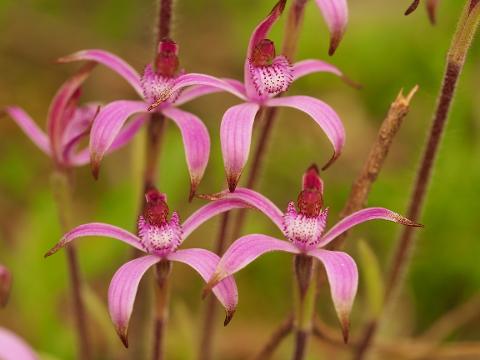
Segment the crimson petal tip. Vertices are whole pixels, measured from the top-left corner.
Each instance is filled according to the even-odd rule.
[[[224,326],[227,326],[231,321],[235,313],[236,309],[229,309],[227,310],[226,311],[226,315],[224,321]]]
[[[420,2],[420,0],[414,0],[411,4],[407,9],[404,14],[406,16],[407,16],[414,12],[417,8]]]
[[[127,348],[129,347],[128,338],[128,329],[126,328],[119,328],[115,330],[117,330],[117,333],[125,348]]]

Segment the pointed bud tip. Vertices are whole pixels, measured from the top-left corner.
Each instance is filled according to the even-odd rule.
[[[128,338],[128,328],[124,327],[120,328],[117,328],[117,333],[125,348],[127,348],[129,347]]]
[[[411,4],[407,9],[404,14],[406,16],[407,16],[414,12],[417,8],[420,2],[420,0],[414,0]]]
[[[100,168],[101,157],[94,153],[95,154],[91,154],[91,158],[90,162],[91,166],[91,171],[92,175],[95,180],[98,180],[99,176]]]
[[[236,309],[234,308],[232,309],[227,309],[226,311],[226,315],[224,321],[224,326],[227,326],[231,321],[235,313]]]
[[[329,56],[333,56],[338,48],[343,37],[343,30],[341,31],[337,31],[331,34],[330,43],[328,53]]]
[[[229,178],[227,179],[229,191],[233,193],[235,190],[237,186],[239,178],[239,176],[234,176],[232,175],[227,177]]]
[[[336,160],[340,155],[339,153],[335,153],[334,151],[334,153],[327,163],[320,169],[323,171],[324,171],[328,169]]]

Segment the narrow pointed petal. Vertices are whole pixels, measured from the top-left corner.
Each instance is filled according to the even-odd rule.
[[[79,61],[94,61],[103,65],[109,68],[118,74],[126,80],[143,99],[143,91],[140,82],[140,75],[126,62],[115,54],[99,49],[87,49],[58,59],[58,62],[65,63]]]
[[[413,1],[409,6],[405,12],[404,14],[407,16],[414,12],[417,8],[420,3],[420,0],[413,0]]]
[[[179,128],[181,132],[191,181],[190,199],[192,199],[196,191],[198,185],[203,177],[209,159],[210,151],[210,139],[208,130],[202,121],[196,116],[192,114],[173,107],[167,107],[161,111],[165,116],[171,119]]]
[[[249,206],[245,202],[237,200],[231,199],[224,199],[209,203],[195,211],[182,225],[183,232],[182,233],[182,239],[186,239],[192,232],[205,222],[219,214],[233,209],[240,208],[244,208]]]
[[[319,249],[314,249],[307,254],[314,257],[322,262],[325,268],[330,286],[331,295],[337,315],[341,323],[344,341],[346,343],[348,342],[349,332],[349,318],[355,296],[357,291],[358,283],[358,271],[355,261],[347,254],[343,252],[331,251]]]
[[[209,280],[213,273],[220,259],[219,256],[207,250],[196,248],[179,250],[167,256],[169,260],[181,262],[190,266],[199,273],[205,282]],[[238,302],[238,293],[236,284],[232,275],[224,279],[219,283],[212,290],[216,297],[225,308],[226,314],[224,325],[227,325],[234,313]]]
[[[331,165],[340,155],[345,142],[345,130],[342,122],[336,112],[327,104],[317,99],[306,96],[291,96],[289,97],[276,98],[268,100],[267,105],[274,107],[281,106],[294,108],[304,112],[310,116],[322,129],[325,133],[333,146],[334,151],[333,155],[323,169],[325,169]]]
[[[429,18],[430,21],[433,25],[436,24],[437,11],[438,5],[438,0],[427,0],[426,5]]]
[[[333,65],[323,61],[311,59],[307,60],[300,61],[292,65],[293,80],[295,81],[301,77],[314,73],[319,72],[324,72],[331,73],[340,77],[343,77],[343,73],[339,69]]]
[[[343,37],[347,25],[348,19],[348,8],[346,0],[316,0],[317,5],[320,9],[329,29],[330,33],[330,42],[329,55],[333,55]]]
[[[84,82],[89,76],[96,64],[93,62],[89,62],[65,82],[56,93],[50,105],[47,118],[47,131],[51,146],[52,153],[58,162],[63,162],[63,140],[64,131],[67,127],[73,118],[69,112],[75,107],[80,95],[80,88]]]
[[[217,93],[223,91],[223,90],[217,87],[208,86],[204,85],[195,85],[183,90],[175,101],[176,106],[182,105],[199,97],[210,94]],[[234,79],[225,78],[221,78],[221,80],[225,81],[245,97],[246,97],[244,84],[239,81]]]
[[[22,339],[10,331],[4,328],[0,328],[0,359],[5,360],[37,360],[39,359],[27,343]]]
[[[219,201],[229,200],[242,202],[248,206],[260,211],[263,213],[283,232],[284,228],[283,212],[272,202],[267,198],[258,192],[245,188],[238,187],[234,192],[226,191],[209,196],[204,196],[204,197],[218,202]]]
[[[140,239],[135,235],[123,229],[116,226],[104,223],[88,223],[76,227],[64,235],[60,241],[51,249],[45,254],[45,257],[51,256],[58,251],[77,238],[91,236],[108,237],[116,239],[128,244],[140,250],[145,251]]]
[[[0,308],[5,307],[8,301],[9,296],[12,282],[12,277],[10,272],[5,266],[1,265],[0,266]]]
[[[228,109],[223,116],[220,132],[221,144],[222,152],[227,179],[230,191],[234,191],[248,158],[250,149],[252,134],[254,119],[259,109],[259,105],[252,103],[239,104]]]
[[[9,106],[0,111],[0,112],[4,112],[14,120],[17,124],[36,146],[40,148],[44,153],[50,156],[51,154],[50,145],[49,140],[47,136],[38,126],[24,110],[18,107],[14,106]]]
[[[119,101],[115,101],[103,107],[95,119],[90,134],[90,144],[89,144],[91,160],[92,171],[95,177],[98,177],[98,173],[101,160],[119,134],[126,121],[132,116],[138,113],[145,112],[147,105],[141,101],[133,101],[121,100]]]
[[[139,284],[144,275],[149,268],[160,261],[162,258],[152,255],[148,255],[130,261],[121,266],[116,272],[111,280],[108,292],[108,306],[111,319],[120,338],[127,349],[128,347],[128,330],[129,322],[132,312]]]
[[[107,151],[106,154],[113,152],[119,149],[128,144],[141,128],[146,121],[147,121],[149,117],[146,113],[138,116],[131,121],[126,124],[120,131],[118,135],[113,142],[110,147]],[[90,163],[90,150],[88,147],[70,156],[69,161],[70,164],[76,166],[81,166]]]
[[[238,97],[243,100],[246,100],[245,95],[234,85],[225,80],[204,74],[194,73],[186,73],[188,74],[181,75],[176,79],[173,86],[169,88],[165,88],[164,93],[158,95],[158,100],[147,108],[150,111],[154,109],[172,97],[171,96],[177,93],[184,88],[190,86],[201,85],[215,88],[219,90],[228,92]]]
[[[215,271],[215,272],[209,280],[205,290],[209,290],[225,278],[237,272],[245,267],[263,254],[275,251],[281,251],[296,254],[301,253],[294,245],[289,242],[261,234],[252,234],[244,236],[233,242],[233,243],[226,251],[222,257]]]
[[[423,225],[414,222],[394,212],[384,208],[377,207],[373,207],[360,210],[344,218],[331,228],[328,232],[324,234],[317,247],[322,247],[324,246],[346,231],[359,224],[372,220],[385,220],[398,223],[406,226],[419,227],[423,227]]]

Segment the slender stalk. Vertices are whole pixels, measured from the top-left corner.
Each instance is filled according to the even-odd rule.
[[[437,153],[447,120],[459,78],[464,66],[465,60],[477,29],[480,21],[480,0],[467,0],[447,55],[447,62],[442,85],[427,142],[421,161],[407,213],[407,217],[414,221],[418,221],[421,215]],[[402,232],[396,249],[394,253],[393,260],[387,283],[385,298],[386,303],[392,299],[400,286],[403,275],[408,265],[411,252],[415,241],[413,228],[405,227]],[[362,360],[365,356],[378,328],[379,317],[370,323],[359,346],[356,359]]]
[[[364,207],[373,184],[376,180],[382,168],[390,149],[394,139],[410,109],[410,103],[418,88],[416,85],[405,97],[402,89],[397,97],[391,105],[386,117],[383,121],[363,167],[352,186],[351,192],[343,209],[340,214],[341,219]],[[340,248],[348,235],[348,232],[343,234],[329,244],[329,248],[334,249]]]
[[[256,355],[251,358],[251,360],[266,360],[270,359],[276,349],[286,336],[292,332],[294,323],[293,315],[291,315],[285,319],[273,333],[269,340]]]
[[[216,315],[216,298],[210,294],[207,300],[204,310],[204,317],[198,359],[201,360],[207,360],[212,358],[214,331],[214,326]],[[216,254],[221,254],[225,251],[227,235],[227,226],[229,221],[230,213],[228,212],[221,217],[221,222],[218,237],[218,241],[216,242],[214,250]]]
[[[163,261],[158,263],[155,269],[156,271],[156,282],[155,291],[156,295],[155,308],[154,333],[152,353],[152,360],[161,360],[166,359],[165,354],[165,337],[166,333],[165,330],[168,318],[169,288],[169,276],[171,272],[171,262],[167,261]]]
[[[75,319],[77,336],[78,358],[82,360],[88,360],[92,359],[89,337],[88,338],[87,320],[82,292],[82,283],[76,251],[73,244],[69,244],[66,248],[68,272],[69,272]],[[66,168],[55,171],[52,175],[52,188],[57,207],[60,224],[63,232],[69,231],[73,227],[72,212],[71,175]]]
[[[314,311],[317,285],[317,281],[312,281],[316,266],[316,262],[311,257],[304,255],[297,255],[294,259],[295,278],[296,282],[295,297],[294,325],[295,339],[294,352],[292,360],[304,360],[308,342],[312,329]]]

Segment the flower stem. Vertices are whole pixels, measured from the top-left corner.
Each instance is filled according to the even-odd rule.
[[[406,217],[414,221],[418,221],[421,215],[437,153],[447,120],[459,78],[464,66],[465,60],[477,29],[480,21],[480,0],[467,0],[447,55],[447,63],[442,85],[427,142],[421,161]],[[389,273],[385,296],[386,303],[392,299],[399,288],[411,254],[415,239],[413,228],[405,227],[402,232],[396,249],[394,253],[392,265]],[[380,318],[376,318],[369,324],[357,350],[356,359],[360,360],[364,358],[375,335]]]
[[[208,360],[212,358],[214,330],[214,324],[216,316],[216,302],[215,297],[210,295],[205,306],[204,311],[203,329],[201,333],[201,337],[198,360]],[[229,221],[230,213],[228,212],[221,217],[221,222],[218,236],[218,240],[215,245],[215,254],[222,254],[225,250],[226,246],[227,232],[227,226]]]
[[[82,292],[82,281],[80,273],[76,250],[73,244],[66,245],[67,263],[70,279],[73,302],[77,336],[78,358],[82,360],[88,360],[92,359],[87,327],[87,321]],[[65,168],[54,172],[51,179],[54,196],[56,202],[59,219],[62,230],[64,233],[70,230],[73,224],[72,220],[71,175]]]
[[[171,262],[167,261],[162,261],[156,265],[155,270],[156,279],[155,294],[155,308],[154,331],[152,355],[152,360],[161,360],[166,359],[165,354],[165,330],[168,318],[169,288],[169,276],[171,272]]]
[[[313,320],[317,281],[312,281],[315,270],[316,263],[311,257],[304,255],[297,255],[294,259],[295,278],[296,288],[294,293],[296,294],[295,299],[294,323],[295,341],[293,360],[303,360],[305,356],[309,337],[311,333]]]
[[[253,358],[252,356],[252,360],[266,360],[270,358],[283,339],[292,332],[293,328],[294,320],[292,315],[288,316],[281,325],[275,330],[269,340],[258,353]]]

